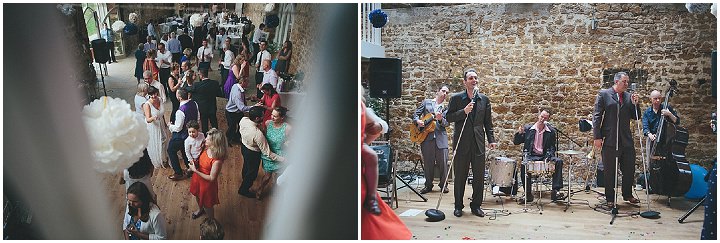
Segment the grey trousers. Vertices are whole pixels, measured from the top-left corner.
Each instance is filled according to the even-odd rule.
[[[440,169],[440,182],[439,186],[441,189],[445,185],[447,178],[448,166],[447,162],[448,158],[448,149],[446,148],[441,149],[437,147],[435,139],[427,139],[421,144],[421,148],[425,178],[425,188],[432,189],[434,185],[433,183],[434,179],[437,175],[434,174],[436,166]]]

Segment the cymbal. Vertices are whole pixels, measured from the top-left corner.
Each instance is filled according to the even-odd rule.
[[[576,155],[583,154],[585,153],[581,151],[571,150],[563,150],[561,151],[557,151],[558,154],[572,155]]]

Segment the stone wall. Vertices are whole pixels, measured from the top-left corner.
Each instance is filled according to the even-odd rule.
[[[638,89],[645,109],[651,104],[648,98],[651,89],[665,90],[669,79],[676,79],[681,92],[670,101],[681,117],[683,126],[689,130],[690,140],[686,155],[693,164],[714,158],[716,153],[716,138],[709,127],[710,113],[717,109],[716,99],[711,96],[711,83],[699,84],[698,79],[711,80],[711,51],[716,48],[716,19],[711,13],[689,14],[682,4],[468,4],[464,5],[385,9],[390,21],[382,32],[382,44],[386,49],[386,57],[402,58],[402,98],[391,100],[391,144],[400,150],[400,161],[419,157],[419,147],[408,140],[409,132],[405,129],[418,102],[433,95],[438,85],[449,84],[452,92],[459,92],[463,89],[462,74],[464,69],[475,68],[479,75],[481,92],[487,94],[492,102],[495,135],[500,144],[499,151],[490,152],[489,156],[506,156],[519,159],[520,147],[512,144],[512,137],[518,126],[536,121],[538,106],[550,106],[556,111],[550,121],[583,146],[592,139],[591,132],[581,133],[578,128],[578,120],[586,118],[593,110],[594,100],[599,89],[611,85],[603,82],[603,72],[608,69],[647,70],[647,76],[630,78],[639,81]],[[573,148],[567,138],[560,137],[560,150]],[[592,28],[593,17],[597,20],[597,28]]]
[[[314,57],[314,53],[316,53],[317,48],[315,44],[319,38],[321,33],[317,30],[321,30],[319,21],[320,13],[322,13],[324,7],[320,4],[297,4],[295,8],[295,16],[292,30],[290,34],[290,39],[293,43],[293,55],[290,63],[289,72],[291,73],[295,73],[299,71],[304,72],[306,77],[311,76],[310,70],[313,64]]]

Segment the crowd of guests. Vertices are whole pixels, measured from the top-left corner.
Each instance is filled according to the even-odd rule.
[[[258,36],[260,45],[254,50],[244,35],[239,46],[234,46],[230,37],[225,36],[225,30],[221,29],[217,39],[202,35],[191,37],[181,30],[163,35],[160,40],[155,39],[159,33],[148,35],[145,43],[139,44],[135,54],[136,59],[135,76],[138,81],[137,92],[134,98],[135,111],[147,124],[149,143],[142,157],[123,173],[121,184],[126,184],[128,204],[122,228],[126,239],[168,239],[162,209],[162,202],[158,202],[150,179],[155,174],[155,169],[171,168],[174,172],[167,179],[177,181],[192,178],[188,190],[196,199],[198,209],[188,216],[194,219],[204,216],[208,218],[201,224],[201,239],[223,239],[222,225],[214,217],[214,206],[219,204],[218,181],[224,163],[232,159],[228,157],[230,149],[240,147],[243,157],[242,181],[237,192],[244,197],[262,199],[270,190],[284,167],[284,149],[288,144],[291,127],[287,121],[287,109],[281,105],[281,99],[277,91],[278,75],[271,67],[271,55],[267,50],[266,34]],[[286,41],[277,58],[281,72],[286,72],[292,53],[292,42]],[[217,98],[228,99],[224,109],[228,128],[222,132],[217,119]],[[256,84],[258,94],[245,97],[252,63],[256,66]],[[219,68],[221,81],[212,80],[209,75],[214,68]],[[169,100],[173,105],[168,122],[164,103]],[[265,172],[263,177],[253,186],[261,166]],[[192,46],[200,38],[200,46]],[[226,176],[239,176],[231,173]]]

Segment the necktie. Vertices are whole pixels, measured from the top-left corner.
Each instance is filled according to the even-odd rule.
[[[622,106],[623,100],[623,93],[621,92],[622,93],[618,93],[619,101],[619,102]]]
[[[201,56],[202,54],[202,62],[205,62],[205,56],[204,52],[205,48],[203,46],[203,50]]]

